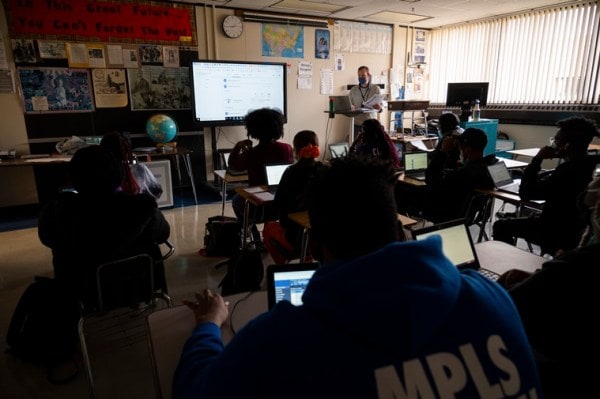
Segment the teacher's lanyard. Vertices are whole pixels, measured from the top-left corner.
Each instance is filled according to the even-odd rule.
[[[361,94],[364,103],[368,97],[368,95],[370,91],[370,86],[367,87],[365,92],[364,93],[362,87],[359,86],[359,90]]]

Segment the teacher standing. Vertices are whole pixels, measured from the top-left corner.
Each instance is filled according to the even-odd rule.
[[[357,71],[359,84],[352,87],[350,91],[350,101],[354,108],[361,108],[366,106],[362,105],[375,95],[380,95],[381,93],[379,86],[371,83],[372,77],[367,66],[364,65],[359,67]],[[378,102],[368,107],[373,109],[373,111],[354,115],[354,131],[356,135],[360,132],[360,128],[363,122],[368,119],[376,119],[376,113],[382,111],[382,106],[381,102]]]

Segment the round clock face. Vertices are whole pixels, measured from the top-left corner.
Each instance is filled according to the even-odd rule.
[[[237,38],[242,34],[243,30],[243,23],[241,18],[237,16],[233,15],[229,15],[223,20],[222,27],[225,35],[231,38]]]

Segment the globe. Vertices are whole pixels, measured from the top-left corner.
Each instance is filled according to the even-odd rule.
[[[170,116],[163,114],[156,114],[149,118],[146,123],[146,133],[155,143],[164,143],[171,142],[176,137],[178,130],[176,122]]]

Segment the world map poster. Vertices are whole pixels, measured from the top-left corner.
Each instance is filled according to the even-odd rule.
[[[304,58],[304,28],[301,26],[295,26],[267,23],[262,23],[262,55],[272,57]]]

